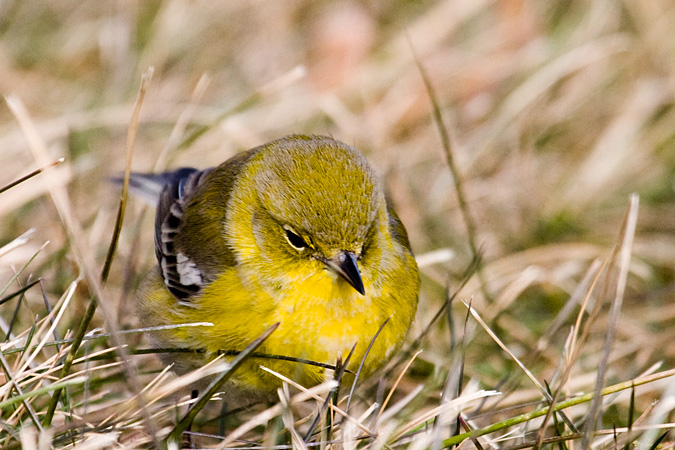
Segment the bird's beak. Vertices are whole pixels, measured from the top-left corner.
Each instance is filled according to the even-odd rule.
[[[358,268],[356,255],[352,252],[344,251],[339,253],[333,258],[324,260],[324,262],[329,268],[340,276],[345,280],[358,292],[362,295],[365,295],[365,291],[362,279]]]

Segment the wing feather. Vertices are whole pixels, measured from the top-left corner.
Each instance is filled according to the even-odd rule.
[[[195,295],[199,294],[206,281],[205,276],[196,264],[190,260],[189,256],[179,250],[176,245],[176,240],[182,223],[185,207],[191,196],[213,169],[207,169],[202,171],[192,168],[183,168],[164,174],[164,186],[161,192],[157,210],[155,232],[155,251],[163,279],[168,289],[177,299],[184,301]]]

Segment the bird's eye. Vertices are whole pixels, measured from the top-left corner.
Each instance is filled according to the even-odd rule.
[[[287,240],[289,244],[297,250],[300,251],[304,250],[307,246],[307,244],[303,238],[290,229],[284,226],[285,230],[285,235]]]

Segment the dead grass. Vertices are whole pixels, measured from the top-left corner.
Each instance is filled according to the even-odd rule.
[[[8,106],[0,109],[0,187],[64,157],[64,162],[0,193],[0,352],[0,448],[146,448],[163,440],[188,409],[184,386],[221,369],[217,364],[181,378],[165,371],[153,356],[132,354],[144,345],[133,310],[134,290],[152,263],[152,216],[131,200],[106,284],[99,281],[113,233],[120,191],[105,180],[124,172],[128,131],[142,74],[152,65],[155,71],[139,114],[133,170],[147,171],[184,165],[213,166],[244,149],[293,132],[329,134],[360,147],[382,176],[422,265],[423,283],[419,312],[406,349],[381,376],[358,387],[345,415],[347,387],[341,389],[340,402],[324,410],[335,419],[330,429],[322,418],[312,439],[304,436],[333,385],[282,390],[279,403],[230,415],[220,436],[217,404],[198,415],[194,431],[218,436],[193,436],[193,442],[206,446],[270,447],[276,445],[423,449],[460,444],[468,447],[649,448],[665,433],[659,448],[672,448],[674,340],[675,194],[675,7],[665,0],[534,2],[521,1],[354,2],[16,1],[0,3],[0,89]],[[426,70],[447,131],[459,177],[451,176],[428,94],[410,44]],[[65,377],[64,358],[93,298],[100,305]],[[463,278],[475,257],[466,227],[467,210],[473,220],[482,276]],[[47,420],[51,396],[64,387],[50,426]],[[546,417],[547,398],[565,406],[564,413]],[[508,352],[472,317],[462,301],[470,305]],[[466,196],[466,209],[458,203],[457,181]],[[516,359],[532,374],[528,380]],[[118,356],[130,351],[129,364]]]

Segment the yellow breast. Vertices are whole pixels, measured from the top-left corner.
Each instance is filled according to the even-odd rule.
[[[279,323],[279,327],[259,349],[259,353],[297,358],[333,365],[339,356],[346,358],[352,347],[356,346],[349,367],[356,370],[367,348],[382,324],[388,320],[369,353],[363,372],[365,377],[388,359],[398,349],[414,315],[415,302],[402,306],[388,290],[375,290],[371,283],[366,283],[366,296],[361,296],[350,286],[327,271],[318,271],[293,284],[292,288],[271,294],[261,287],[242,286],[242,282],[233,269],[208,287],[194,307],[182,307],[181,315],[189,314],[192,321],[211,321],[215,326],[190,330],[193,341],[201,341],[209,351],[241,350],[271,325]],[[323,380],[324,370],[311,365],[266,358],[255,358],[244,372],[253,370],[255,374],[249,373],[247,384],[278,384],[258,370],[258,365],[263,365],[306,384],[314,384]]]

